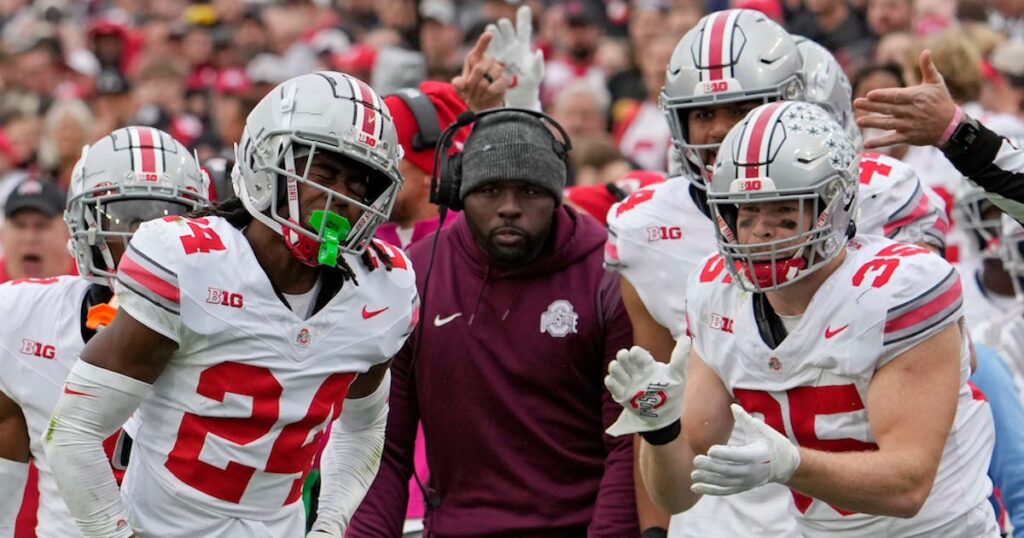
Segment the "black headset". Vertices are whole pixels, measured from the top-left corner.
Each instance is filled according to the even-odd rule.
[[[432,175],[429,197],[430,202],[439,205],[442,223],[448,208],[458,211],[463,209],[462,202],[459,195],[462,181],[462,151],[448,157],[449,151],[459,130],[493,114],[512,112],[521,113],[535,118],[545,126],[545,130],[551,135],[552,149],[567,168],[568,175],[568,154],[572,147],[568,133],[557,121],[548,115],[531,109],[508,107],[487,109],[479,112],[465,111],[441,134],[435,149],[434,162],[434,171]],[[560,134],[561,141],[547,128],[552,128]]]
[[[411,111],[418,127],[418,131],[414,136],[411,143],[412,149],[418,151],[435,148],[442,135],[436,108],[431,100],[420,90],[413,88],[402,88],[391,94],[400,99]]]

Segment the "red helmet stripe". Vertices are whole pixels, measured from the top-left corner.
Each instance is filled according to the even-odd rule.
[[[363,119],[361,128],[363,132],[374,139],[379,139],[377,133],[381,119],[375,109],[376,105],[375,94],[366,83],[355,78],[363,106]]]
[[[730,16],[730,12],[722,12],[715,14],[714,19],[711,24],[711,31],[709,43],[709,51],[708,56],[710,69],[709,74],[710,80],[721,80],[723,77],[723,66],[726,62],[724,61],[723,54],[724,44],[727,24]]]
[[[146,128],[135,129],[138,139],[141,160],[139,172],[148,173],[156,173],[156,157],[154,149],[154,135],[152,129]]]
[[[775,125],[776,111],[785,103],[777,102],[759,110],[758,114],[750,120],[749,130],[746,135],[747,143],[744,165],[746,178],[755,178],[764,175],[761,169],[760,163],[766,163],[767,158],[763,157],[765,141],[771,137],[766,135],[771,132],[771,127]]]

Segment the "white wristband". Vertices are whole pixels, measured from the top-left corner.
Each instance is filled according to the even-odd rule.
[[[387,419],[391,375],[389,370],[378,387],[372,394],[362,398],[345,400],[343,413],[332,429],[329,441],[321,457],[321,483],[317,518],[312,530],[334,537],[342,537],[350,520],[375,478],[379,467],[384,445],[384,438]]]
[[[28,474],[29,464],[25,462],[21,462],[0,458],[0,538],[12,538],[14,533],[14,527],[21,504]]]
[[[77,525],[86,538],[119,538],[131,536],[127,513],[120,500],[120,493],[101,443],[128,419],[151,389],[151,385],[118,373],[78,360],[71,370],[56,405],[43,441],[45,451],[59,489]]]

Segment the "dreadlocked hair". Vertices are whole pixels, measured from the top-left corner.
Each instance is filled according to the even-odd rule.
[[[223,218],[238,230],[246,227],[253,221],[253,217],[244,206],[241,200],[235,195],[214,205],[200,208],[188,214],[188,218],[217,217]],[[370,253],[371,248],[387,272],[393,269],[393,262],[390,256],[380,243],[371,241],[368,249],[361,254],[361,261],[368,271],[373,271],[377,266]],[[338,267],[323,267],[327,272],[336,272],[342,281],[349,281],[358,286],[356,275],[344,258],[338,257]]]
[[[237,229],[242,229],[249,225],[253,219],[252,215],[247,211],[242,202],[237,196],[233,196],[213,205],[199,208],[185,216],[192,218],[210,217],[210,216],[223,218]]]

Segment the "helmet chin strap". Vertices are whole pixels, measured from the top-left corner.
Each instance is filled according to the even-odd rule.
[[[320,246],[318,241],[296,231],[288,226],[282,225],[282,235],[285,245],[294,257],[303,264],[314,267],[318,266],[317,253]],[[301,214],[298,202],[298,183],[294,177],[288,176],[285,182],[289,215],[287,220],[297,227],[302,227]],[[291,84],[285,88],[281,106],[283,125],[286,129],[290,127],[295,105],[295,96],[297,92],[297,85]],[[293,144],[289,142],[284,155],[284,168],[291,174],[296,174],[296,156]],[[315,149],[310,148],[306,155],[306,171],[310,167]],[[303,176],[307,175],[304,170]]]

